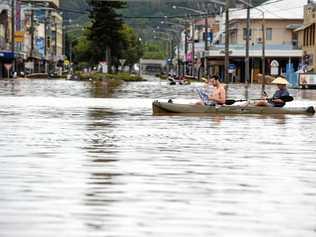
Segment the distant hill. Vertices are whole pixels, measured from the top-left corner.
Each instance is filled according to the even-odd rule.
[[[147,16],[154,17],[159,17],[167,15],[183,15],[189,13],[184,10],[176,9],[178,10],[172,9],[172,4],[176,1],[160,0],[154,0],[150,2],[148,0],[143,2],[133,1],[129,1],[126,9],[122,10],[122,15],[127,16],[143,17]],[[88,14],[83,14],[88,8],[87,0],[61,0],[61,7],[66,10],[65,13],[65,19],[72,19],[73,23],[83,25],[89,23]],[[151,33],[154,27],[155,27],[160,23],[161,19],[126,19],[127,22],[139,32],[139,34],[146,38],[151,37]],[[201,5],[200,6],[193,0],[187,0],[181,2],[181,7],[182,6],[198,9]],[[265,0],[252,0],[252,4],[256,5],[266,1]],[[77,13],[81,11],[82,13]],[[178,1],[177,4],[180,4]]]

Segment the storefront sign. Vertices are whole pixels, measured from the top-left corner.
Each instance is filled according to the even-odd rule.
[[[272,60],[271,65],[270,63],[271,69],[270,74],[274,76],[275,76],[279,75],[279,65],[278,61],[274,60]]]
[[[26,62],[25,64],[25,68],[30,70],[34,70],[34,62]]]
[[[35,46],[41,58],[44,59],[45,57],[45,41],[44,37],[38,37],[37,39],[36,37]]]
[[[311,86],[311,85],[315,86],[316,84],[316,74],[299,74],[299,85],[302,86]]]
[[[229,63],[228,72],[232,74],[236,72],[236,65],[234,64],[230,64]]]
[[[8,60],[12,60],[14,58],[14,54],[11,52],[0,52],[0,58],[7,59]]]
[[[15,32],[15,41],[18,43],[23,43],[24,41],[24,32],[23,32],[17,31],[19,32]]]

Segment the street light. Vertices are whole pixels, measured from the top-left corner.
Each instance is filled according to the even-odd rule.
[[[208,50],[208,21],[209,13],[207,5],[206,7],[206,11],[203,11],[190,8],[186,7],[179,6],[173,5],[173,9],[177,9],[177,8],[186,10],[190,11],[203,15],[205,15],[205,24],[204,22],[205,28],[204,39],[205,43],[204,50],[204,75],[207,75],[207,56],[206,54]],[[195,32],[193,32],[193,37],[192,50],[193,58],[192,63],[194,69],[194,60],[195,56],[194,47],[194,36]],[[214,1],[206,2],[206,5],[211,4],[217,3],[218,4],[225,5],[225,4],[219,1],[213,0]]]

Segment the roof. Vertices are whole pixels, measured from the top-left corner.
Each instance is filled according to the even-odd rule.
[[[309,24],[303,25],[295,29],[294,32],[296,32],[304,30],[314,24],[316,23],[311,23]]]
[[[307,3],[307,0],[269,0],[255,8],[252,8],[250,13],[251,19],[261,19],[263,16],[262,12],[264,12],[264,19],[294,19],[299,20],[304,19],[304,7]],[[230,9],[230,20],[237,19],[247,19],[247,9]]]
[[[286,28],[286,29],[291,30],[295,30],[305,25],[303,24],[289,24]]]

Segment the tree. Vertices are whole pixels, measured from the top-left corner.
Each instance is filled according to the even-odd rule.
[[[129,66],[131,72],[131,70],[132,66],[139,61],[143,54],[143,49],[142,45],[141,40],[136,33],[133,28],[129,27],[128,25],[124,24],[120,31],[122,43],[121,46],[122,46],[121,51],[121,58],[127,59],[125,64]]]
[[[125,7],[125,3],[120,1],[108,1],[90,0],[88,2],[91,7],[90,13],[91,25],[89,29],[90,31],[89,38],[96,47],[100,49],[101,52],[104,52],[102,57],[102,53],[98,56],[97,60],[104,60],[104,57],[106,54],[106,61],[108,62],[109,68],[111,71],[112,63],[112,58],[118,58],[119,53],[116,49],[120,47],[121,31],[123,23],[118,12],[116,11]]]

